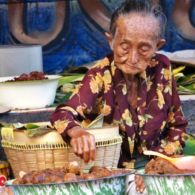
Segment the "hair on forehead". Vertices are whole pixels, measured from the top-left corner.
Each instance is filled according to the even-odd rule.
[[[110,31],[114,37],[116,30],[116,23],[119,16],[126,15],[133,13],[133,12],[140,13],[140,15],[148,15],[152,16],[158,21],[159,25],[159,37],[163,38],[164,36],[165,29],[166,23],[166,17],[161,10],[161,7],[154,4],[152,0],[127,0],[121,4],[113,13],[111,19],[110,27]]]

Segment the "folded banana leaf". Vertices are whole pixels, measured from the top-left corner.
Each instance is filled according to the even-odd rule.
[[[85,74],[71,74],[73,75],[62,76],[59,80],[58,84],[59,86],[63,85],[67,83],[73,83],[71,82],[81,81],[83,79],[84,75]]]
[[[18,123],[20,122],[16,123],[7,123],[1,122],[0,125],[1,131],[4,127],[5,130],[6,128],[9,129],[9,128],[15,130],[13,129],[21,130],[19,129],[24,129],[25,128],[23,123]]]
[[[73,92],[74,91],[77,84],[73,83],[65,83],[65,85],[64,83],[60,89],[60,92],[65,93],[69,92]]]
[[[179,94],[189,94],[187,95],[195,94],[195,84],[191,84],[193,85],[185,86],[186,87],[179,85],[177,88],[177,92],[178,90]]]
[[[64,94],[62,93],[58,93],[57,91],[54,104],[50,105],[52,106],[56,106],[65,102],[68,100],[69,100],[70,96],[71,98],[72,92],[68,92]]]
[[[195,83],[191,83],[193,84],[185,85],[184,87],[189,90],[194,91],[195,91]]]
[[[43,135],[52,131],[54,130],[47,126],[42,126],[40,127],[39,127],[31,129],[27,129],[26,133],[28,137],[34,137],[38,136]]]
[[[178,67],[173,69],[173,71],[172,71],[174,76],[184,70],[186,66],[180,66]]]
[[[26,129],[35,129],[41,127],[39,125],[31,123],[29,123],[24,126]]]
[[[33,137],[42,135],[50,132],[54,130],[53,129],[52,126],[48,125],[40,125],[32,123],[25,124],[21,123],[15,123],[11,124],[1,123],[1,136],[7,140],[12,140],[14,138],[13,135],[13,131],[16,130],[26,130],[26,134],[30,137]]]
[[[178,81],[178,84],[183,86],[188,85],[194,83],[195,83],[195,74],[191,74],[193,75],[188,75],[182,78]]]
[[[174,75],[174,77],[176,81],[176,82],[180,79],[184,77],[185,77],[183,73],[178,73]]]
[[[101,128],[103,126],[103,122],[104,116],[100,114],[101,115],[99,115],[86,127],[89,128]]]

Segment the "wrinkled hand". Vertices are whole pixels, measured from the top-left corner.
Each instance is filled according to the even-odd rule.
[[[139,176],[140,175],[135,175],[135,179],[136,189],[138,192],[143,193],[145,189],[145,185],[144,182],[143,177]]]
[[[73,148],[74,152],[77,156],[79,156],[84,159],[85,162],[89,162],[90,160],[94,161],[95,159],[95,152],[96,150],[95,139],[93,135],[84,130],[80,127],[75,127],[73,128],[68,130],[67,133],[70,137],[71,139],[70,143]]]

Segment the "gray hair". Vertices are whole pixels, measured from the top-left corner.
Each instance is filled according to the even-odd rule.
[[[155,5],[152,0],[127,0],[121,4],[113,13],[111,19],[110,28],[110,32],[114,37],[116,30],[116,22],[120,15],[126,15],[135,12],[142,14],[146,14],[154,16],[155,20],[156,18],[159,23],[159,27],[160,29],[159,36],[160,38],[164,38],[165,29],[167,20],[165,15],[162,11],[161,7],[159,5]]]

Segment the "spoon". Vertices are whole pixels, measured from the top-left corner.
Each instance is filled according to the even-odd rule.
[[[146,150],[144,152],[145,155],[152,155],[160,157],[167,160],[177,167],[178,169],[185,170],[190,170],[195,171],[195,156],[187,156],[172,158],[174,157],[169,157],[165,155],[154,151]]]

